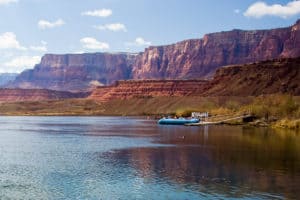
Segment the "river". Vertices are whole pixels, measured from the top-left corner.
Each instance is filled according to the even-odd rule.
[[[300,134],[294,131],[276,131],[269,128],[259,128],[236,126],[213,126],[199,127],[167,126],[157,125],[155,121],[141,118],[119,117],[4,117],[0,118],[1,129],[0,134],[0,199],[159,199],[297,199],[300,195]]]

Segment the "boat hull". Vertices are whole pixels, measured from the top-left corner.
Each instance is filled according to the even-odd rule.
[[[158,122],[158,124],[165,125],[183,125],[191,123],[197,123],[201,120],[197,119],[186,119],[182,118],[181,120],[181,118],[177,119],[165,118],[161,119]]]

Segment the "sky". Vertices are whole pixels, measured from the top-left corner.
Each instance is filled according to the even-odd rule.
[[[214,32],[227,31],[234,29],[250,30],[274,28],[292,26],[300,17],[300,0],[264,0],[260,1],[254,0],[0,0],[0,73],[11,72],[19,72],[29,68],[33,68],[35,64],[39,63],[42,56],[49,53],[59,54],[74,53],[103,52],[140,52],[149,46],[165,45],[175,43],[187,39],[202,38],[205,34]]]

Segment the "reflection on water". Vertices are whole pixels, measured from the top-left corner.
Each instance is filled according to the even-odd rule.
[[[181,127],[165,126],[160,128],[161,135],[156,140],[165,144],[176,144],[176,146],[125,149],[116,151],[113,155],[116,160],[121,160],[138,170],[140,176],[146,179],[150,179],[156,176],[184,185],[190,185],[197,191],[204,193],[220,194],[229,197],[241,198],[243,197],[278,198],[288,197],[293,199],[300,196],[300,192],[298,189],[300,182],[300,136],[294,132],[290,132],[284,131],[278,132],[265,128],[251,128],[222,126],[200,127]]]
[[[19,199],[165,199],[230,199],[234,198],[243,199],[296,199],[300,194],[298,187],[300,183],[300,136],[297,132],[289,131],[276,131],[266,128],[254,128],[222,126],[191,127],[177,126],[158,126],[155,121],[132,118],[108,117],[0,117],[1,128],[0,133],[0,199],[6,198]]]

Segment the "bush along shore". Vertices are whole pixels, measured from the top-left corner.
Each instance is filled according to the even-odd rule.
[[[270,126],[274,128],[280,128],[295,129],[300,130],[300,101],[299,97],[295,97],[290,95],[283,95],[278,94],[274,95],[264,95],[248,99],[248,102],[244,103],[237,101],[228,99],[228,100],[218,105],[211,102],[207,105],[206,109],[212,117],[207,120],[214,121],[218,120],[220,121],[225,120],[224,124],[237,125],[241,125],[266,126]],[[180,109],[174,114],[177,116],[189,116],[193,109]],[[234,116],[242,116],[247,115],[252,116],[249,118],[234,119]],[[225,121],[229,118],[233,118],[233,120]]]
[[[99,102],[89,99],[70,99],[60,100],[38,101],[16,102],[4,102],[0,103],[0,115],[25,116],[152,116],[157,118],[168,115],[188,117],[193,112],[207,112],[216,119],[228,116],[237,116],[247,114],[253,115],[252,122],[237,120],[226,122],[228,124],[246,124],[258,126],[271,126],[275,128],[279,128],[300,129],[300,97],[280,94],[273,95],[263,95],[255,97],[252,96],[248,97],[224,96],[218,97],[201,97],[197,96],[179,97],[153,97],[143,98],[117,99],[106,102]]]

